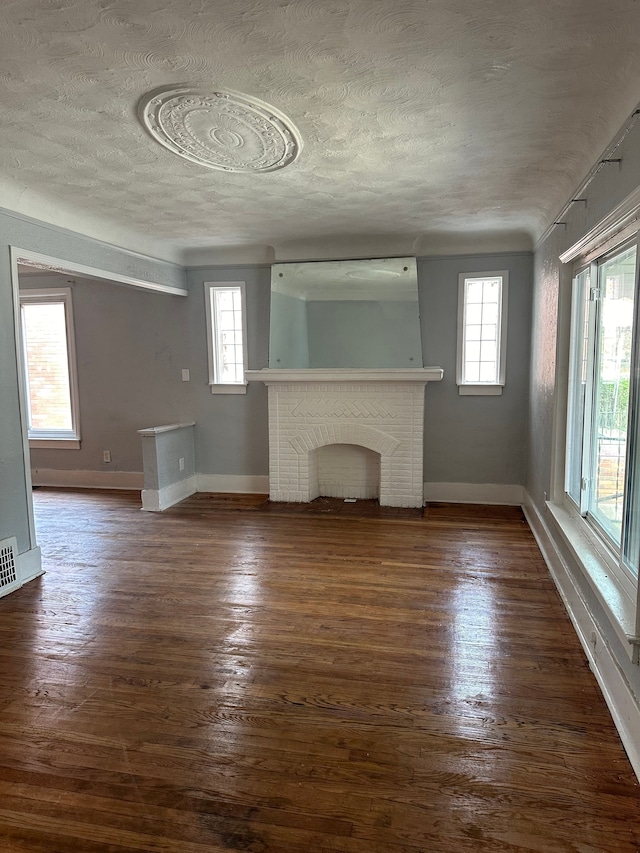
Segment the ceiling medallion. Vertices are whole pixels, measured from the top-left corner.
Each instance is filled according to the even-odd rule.
[[[138,110],[139,118],[156,141],[177,155],[206,167],[227,172],[267,172],[283,168],[296,160],[302,148],[302,140],[296,128],[288,118],[266,103],[255,98],[228,90],[207,91],[186,86],[157,89],[148,93],[140,100]]]

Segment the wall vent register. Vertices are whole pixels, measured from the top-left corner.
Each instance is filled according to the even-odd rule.
[[[5,594],[11,588],[15,587],[17,583],[16,561],[17,545],[15,538],[9,538],[0,541],[0,595]]]

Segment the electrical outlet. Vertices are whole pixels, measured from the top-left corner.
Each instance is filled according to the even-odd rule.
[[[111,463],[111,454],[110,450],[103,450],[103,462],[106,463]]]
[[[185,465],[185,460],[182,456],[180,459],[179,457],[179,469],[181,472],[184,471]]]
[[[190,381],[190,373],[189,369],[182,369],[181,372],[182,381],[186,382]]]

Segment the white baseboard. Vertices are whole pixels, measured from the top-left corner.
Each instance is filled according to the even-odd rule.
[[[269,475],[231,475],[197,474],[197,492],[224,493],[269,494]]]
[[[15,562],[15,579],[0,589],[0,597],[4,597],[16,591],[25,584],[43,574],[41,555],[41,551],[39,547],[35,547],[23,553],[17,553],[17,544],[15,538],[11,537],[8,539],[12,544]]]
[[[484,484],[462,483],[432,483],[424,483],[424,497],[426,502],[476,503],[483,504],[521,505],[524,497],[524,487],[516,484]]]
[[[560,552],[544,519],[531,500],[529,495],[525,493],[523,507],[525,515],[572,622],[602,692],[636,776],[640,779],[640,708],[626,679],[615,659],[600,627],[593,618],[564,558]]]
[[[141,494],[142,500],[142,509],[146,511],[155,512],[160,512],[180,502],[193,494],[197,491],[197,474],[158,490],[144,489]]]
[[[38,546],[31,549],[18,555],[17,562],[17,572],[21,585],[26,583],[43,574],[41,554],[41,550]]]
[[[32,481],[34,486],[144,490],[143,472],[63,470],[36,468],[32,470]],[[430,483],[424,483],[424,501],[514,505],[522,505],[524,492],[522,485],[509,484]],[[226,493],[269,494],[269,475],[239,475],[195,474],[196,492]],[[166,508],[177,501],[173,501],[162,506]],[[189,495],[185,494],[177,499],[183,499]],[[149,496],[150,507],[154,500]]]
[[[31,470],[33,486],[67,487],[82,488],[139,490],[143,489],[143,472],[102,471],[74,470],[66,470],[35,468]]]

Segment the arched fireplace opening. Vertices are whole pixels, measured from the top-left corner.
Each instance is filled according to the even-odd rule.
[[[321,446],[310,453],[310,493],[314,497],[331,497],[361,499],[378,499],[380,495],[380,454],[368,448],[353,444],[334,443]]]

